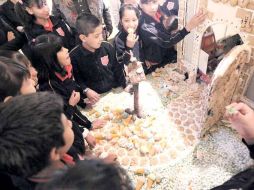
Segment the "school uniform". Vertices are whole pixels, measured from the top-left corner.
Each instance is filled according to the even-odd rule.
[[[65,106],[65,113],[68,119],[72,120],[76,122],[80,125],[88,129],[89,129],[93,126],[91,126],[91,122],[78,110],[76,106],[73,106],[69,105],[69,98],[70,98],[73,91],[80,92],[81,97],[80,100],[80,105],[82,105],[82,107],[85,107],[85,103],[83,101],[85,97],[82,92],[82,90],[77,83],[73,80],[72,71],[72,66],[70,65],[68,66],[69,70],[67,75],[63,77],[58,73],[53,73],[49,70],[49,75],[48,82],[41,85],[40,84],[40,89],[41,91],[45,91],[49,90],[54,92],[58,94],[63,98]]]
[[[32,24],[31,27],[25,27],[25,33],[27,37],[29,42],[33,42],[34,39],[40,35],[45,34],[52,33],[60,37],[61,37],[63,44],[64,47],[70,50],[76,46],[76,34],[77,34],[75,29],[70,27],[66,21],[60,17],[52,16],[50,16],[49,21],[49,25],[48,27],[44,27],[35,23]]]
[[[38,81],[39,85],[40,85],[48,81],[44,79],[48,77],[46,76],[45,78],[45,69],[43,66],[44,64],[42,60],[33,49],[33,43],[36,37],[37,37],[43,34],[53,33],[61,38],[64,47],[70,50],[76,46],[76,30],[68,26],[68,25],[65,21],[65,20],[60,17],[52,16],[50,16],[49,21],[49,25],[46,27],[44,27],[35,23],[32,23],[30,27],[25,27],[25,33],[29,43],[31,52],[28,58],[29,58],[32,63],[33,67],[38,71]]]
[[[179,7],[179,0],[166,0],[160,8],[167,16],[176,15],[176,16],[178,15]]]
[[[92,124],[85,115],[82,114],[76,106],[69,105],[69,100],[73,91],[80,92],[81,97],[80,101],[78,105],[82,105],[83,108],[85,105],[84,100],[85,96],[82,94],[82,90],[73,79],[72,72],[72,66],[70,65],[66,67],[68,71],[65,77],[63,77],[58,73],[50,73],[49,76],[48,82],[41,85],[40,86],[40,90],[43,91],[52,91],[58,94],[63,98],[64,102],[64,112],[68,119],[72,121],[73,124],[74,140],[73,146],[69,153],[71,155],[76,159],[78,159],[76,154],[81,154],[81,155],[85,153],[85,148],[84,139],[82,133],[84,132],[84,128],[90,129],[92,128]]]
[[[76,81],[83,90],[89,88],[99,93],[104,93],[109,91],[113,88],[118,86],[122,83],[121,79],[123,74],[120,66],[117,62],[114,49],[111,44],[106,42],[102,42],[101,47],[92,52],[88,50],[81,45],[77,46],[71,53],[70,55],[73,68],[74,77]]]
[[[126,44],[126,42],[128,34],[126,31],[122,30],[118,32],[118,33],[115,37],[114,41],[114,45],[116,53],[116,56],[117,60],[121,67],[123,72],[124,72],[124,65],[128,65],[130,62],[130,57],[131,59],[130,52],[134,53],[133,54],[133,55],[138,61],[143,62],[144,62],[144,57],[142,49],[142,45],[140,40],[138,40],[135,44],[133,48],[129,48]],[[126,82],[122,84],[120,84],[124,87],[126,86],[125,84]],[[121,80],[121,81],[125,81],[125,78]]]
[[[172,35],[170,30],[170,32],[166,30],[162,23],[162,18],[160,12],[157,13],[157,18],[156,20],[150,16],[143,12],[142,13],[140,20],[140,35],[139,35],[142,41],[142,45],[144,53],[145,59],[147,61],[151,64],[153,68],[151,69],[153,70],[157,67],[163,66],[168,63],[172,62],[176,62],[176,58],[177,54],[174,48],[174,44],[175,45],[185,37],[189,32],[184,28],[180,30],[173,34]]]
[[[15,12],[15,8],[13,7],[15,7],[14,3],[9,0],[6,1],[6,2],[1,5],[1,15],[5,17],[5,18],[8,23],[9,24],[16,29],[17,26],[22,26],[22,25]]]
[[[20,21],[15,12],[15,8],[14,10],[15,5],[9,0],[8,0],[0,6],[0,18],[1,28],[4,32],[5,30],[6,39],[5,43],[2,43],[0,49],[3,50],[8,50],[17,51],[21,49],[22,49],[22,52],[27,56],[29,56],[29,48],[27,44],[26,43],[25,34],[17,30],[17,27],[22,25]],[[8,42],[7,37],[7,32],[13,32],[15,37],[16,38]]]

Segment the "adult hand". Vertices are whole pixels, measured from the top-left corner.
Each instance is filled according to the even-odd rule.
[[[254,111],[244,103],[232,103],[231,105],[227,106],[226,116],[231,123],[232,128],[234,128],[245,140],[248,144],[254,144]]]
[[[199,12],[193,16],[187,24],[186,27],[185,27],[188,32],[190,32],[190,31],[198,26],[205,21],[207,14],[207,12],[202,11],[204,10],[199,10]]]

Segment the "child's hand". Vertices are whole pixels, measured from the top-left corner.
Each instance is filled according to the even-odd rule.
[[[188,32],[189,32],[193,29],[195,28],[202,23],[203,23],[206,18],[207,14],[206,12],[203,12],[203,10],[199,10],[199,12],[193,16],[189,22],[187,23],[186,27],[185,27]]]
[[[88,133],[85,139],[86,140],[88,144],[91,149],[95,147],[96,145],[96,140],[94,136],[89,133]]]
[[[234,128],[245,140],[248,144],[253,144],[254,142],[254,111],[244,103],[233,103],[225,108],[227,108],[226,114],[225,114],[228,119],[231,123],[232,128]]]
[[[100,119],[96,119],[98,120],[94,120],[92,123],[92,129],[98,129],[104,127],[106,125],[107,121]]]
[[[106,163],[110,164],[115,163],[117,159],[117,155],[115,154],[107,154],[107,156],[103,157],[102,156],[102,160]]]
[[[133,33],[129,33],[127,37],[126,44],[127,47],[132,48],[133,48],[136,42],[138,41],[139,37],[138,35],[137,37],[137,35]]]
[[[78,92],[73,91],[69,100],[69,105],[74,106],[78,105],[77,104],[80,100],[80,93]]]
[[[99,101],[100,97],[100,95],[98,93],[91,89],[89,89],[86,93],[87,98],[89,99],[92,105]]]
[[[15,36],[13,32],[12,31],[8,31],[10,32],[7,32],[7,37],[8,41],[10,41],[16,38],[15,37]]]

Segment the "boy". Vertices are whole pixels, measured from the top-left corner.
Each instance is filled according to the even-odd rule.
[[[101,24],[98,18],[93,15],[86,15],[78,18],[76,23],[79,36],[80,41],[81,39],[82,44],[76,47],[70,54],[71,59],[73,67],[74,77],[77,82],[81,87],[88,98],[91,104],[95,104],[99,100],[100,96],[99,94],[107,92],[113,88],[119,86],[119,83],[123,83],[126,81],[120,81],[120,78],[123,79],[123,72],[120,66],[116,61],[115,52],[113,48],[110,44],[106,42],[102,42],[103,39],[102,34],[103,29]]]
[[[132,184],[129,177],[126,172],[123,168],[116,164],[107,164],[99,160],[85,160],[78,163],[73,167],[69,168],[58,173],[49,183],[40,185],[39,190],[65,190],[69,189],[76,190],[133,190]]]
[[[44,93],[35,93],[28,95],[14,97],[0,105],[0,117],[1,121],[0,126],[0,175],[9,180],[10,181],[4,180],[4,184],[0,184],[7,189],[20,189],[25,190],[34,189],[37,183],[45,182],[49,180],[57,169],[65,167],[65,164],[59,160],[65,157],[66,153],[71,146],[74,138],[72,130],[72,123],[67,119],[63,113],[63,103],[60,97],[50,93],[42,92]]]
[[[165,28],[172,28],[169,26],[165,26],[167,25],[162,18],[161,14],[159,10],[159,0],[140,0],[140,6],[142,10],[142,14],[140,20],[140,37],[142,41],[145,58],[145,62],[148,70],[148,72],[152,72],[158,67],[163,66],[168,63],[172,62],[176,62],[176,52],[173,47],[180,41],[193,29],[205,20],[206,15],[201,11],[197,14],[187,23],[186,27],[178,31],[173,34]]]

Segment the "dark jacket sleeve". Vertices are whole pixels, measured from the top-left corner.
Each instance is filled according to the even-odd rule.
[[[82,90],[82,92],[88,87],[85,84],[79,71],[78,64],[79,66],[79,60],[77,59],[77,55],[73,54],[75,55],[71,55],[71,60],[73,68],[73,72],[75,80],[78,84]]]
[[[109,32],[109,36],[112,32],[113,30],[112,20],[111,19],[110,11],[107,5],[103,2],[103,19],[106,26],[107,31]]]
[[[74,106],[69,105],[66,101],[64,104],[64,108],[66,116],[70,121],[71,119],[72,121],[73,117],[75,110]]]
[[[145,24],[142,24],[140,32],[140,35],[144,43],[153,43],[163,48],[169,48],[173,46],[183,39],[189,32],[184,28],[181,30],[180,30],[173,34],[170,34],[166,32],[158,30],[152,25],[144,23]]]
[[[250,153],[250,156],[253,160],[254,158],[254,145],[248,145],[244,139],[242,139],[242,141],[247,147]]]
[[[21,49],[27,42],[27,38],[26,38],[25,34],[21,34],[23,35],[15,36],[15,38],[14,39],[8,42],[7,42],[1,46],[0,45],[0,50],[4,50],[17,51]]]
[[[0,46],[5,44],[7,41],[7,36],[5,31],[1,29],[0,30]]]
[[[119,64],[123,66],[124,65],[128,65],[130,61],[130,54],[131,48],[129,48],[126,46],[124,41],[118,36],[116,36],[114,41],[114,45],[116,53],[116,57]]]
[[[112,72],[113,70],[115,80],[117,84],[118,87],[119,85],[123,87],[124,89],[126,86],[126,81],[124,72],[124,68],[123,65],[119,64],[119,62],[117,61],[115,48],[111,47],[113,46],[109,44],[109,50],[111,59],[110,60],[112,63]]]

